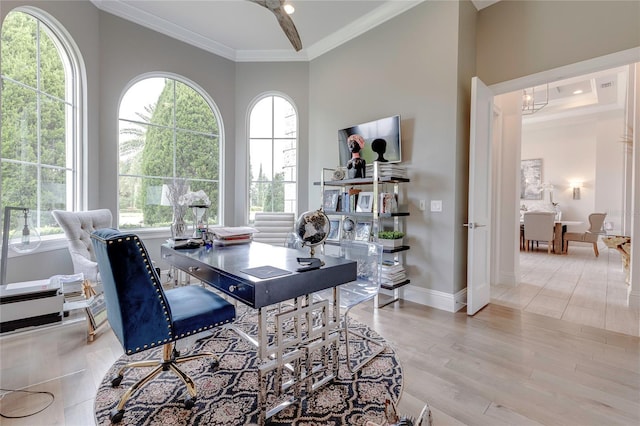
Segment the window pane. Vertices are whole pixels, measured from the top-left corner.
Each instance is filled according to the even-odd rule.
[[[66,154],[65,115],[65,104],[61,101],[42,96],[41,105],[41,163],[51,165],[55,165],[61,167],[65,167],[67,159]]]
[[[24,207],[37,209],[37,166],[2,162],[2,206],[9,206]]]
[[[0,42],[1,52],[0,57],[3,58],[1,71],[3,75],[34,88],[37,87],[36,80],[36,63],[36,30],[37,24],[36,20],[24,13],[16,12],[10,12],[2,23],[2,30]]]
[[[295,167],[296,163],[296,158],[295,141],[291,140],[274,140],[274,163],[275,173],[283,173],[287,176],[291,176],[291,169]],[[287,180],[293,180],[292,178]]]
[[[41,91],[60,99],[65,99],[65,75],[64,66],[60,55],[56,47],[51,38],[49,30],[45,25],[41,25],[40,37],[41,75]]]
[[[267,97],[257,102],[250,115],[250,138],[270,138],[273,136],[272,125],[272,97]]]
[[[180,82],[176,82],[176,125],[179,129],[183,129],[201,132],[205,133],[218,134],[218,130],[217,121],[211,108],[204,98],[200,94],[190,87]]]
[[[260,140],[250,140],[250,165],[251,181],[258,181],[271,180],[273,175],[272,164],[272,150],[270,141]]]
[[[141,170],[143,175],[162,177],[173,177],[174,140],[173,142],[174,135],[172,129],[154,127],[150,126],[147,131],[141,159]]]
[[[274,125],[274,137],[279,138],[285,137],[292,138],[296,138],[296,116],[293,107],[286,99],[279,97],[274,97],[274,115],[273,119]]]
[[[5,82],[5,86],[8,90],[2,90],[2,157],[22,161],[35,162],[37,159],[37,105],[35,92],[9,82]]]
[[[176,153],[176,176],[185,178],[196,177],[200,179],[210,179],[217,180],[219,172],[218,163],[219,163],[218,146],[218,138],[209,136],[187,132],[177,132],[177,145],[179,148]]]
[[[120,174],[132,174],[141,175],[142,154],[144,147],[147,130],[147,126],[140,124],[120,120],[119,125],[119,170]]]
[[[68,186],[68,171],[63,169],[47,168],[43,167],[41,173],[41,180],[42,184],[41,191],[41,210],[45,213],[41,218],[41,225],[53,224],[55,221],[49,212],[55,209],[67,210],[66,197]]]
[[[165,84],[165,78],[149,78],[134,84],[124,95],[120,105],[119,118],[134,121],[150,122],[152,111],[154,110]],[[171,108],[171,103],[167,106]]]
[[[254,182],[251,186],[250,194],[251,202],[250,210],[253,212],[271,211],[271,202],[272,198],[271,189],[272,186],[270,182]]]

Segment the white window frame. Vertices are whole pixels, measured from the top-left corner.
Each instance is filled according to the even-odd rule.
[[[225,201],[223,180],[225,175],[224,166],[225,136],[224,125],[220,111],[216,104],[209,94],[198,84],[178,74],[165,72],[153,72],[142,74],[131,80],[121,94],[118,104],[118,115],[117,120],[119,125],[120,119],[120,110],[123,98],[134,85],[144,80],[152,78],[168,78],[189,86],[203,98],[211,109],[218,122],[218,136],[219,144],[218,151],[219,157],[218,172],[218,197],[219,201],[217,214],[220,224],[224,224],[224,199]],[[149,236],[164,236],[169,227],[144,227],[142,228],[136,228],[136,232],[142,234]],[[121,174],[119,168],[119,158],[118,156],[117,192],[119,195]],[[185,216],[185,221],[189,226],[192,212],[188,211]],[[120,203],[118,199],[118,203],[114,220],[118,221],[120,209]],[[127,175],[133,177],[139,177],[143,178],[149,176]],[[147,125],[149,123],[139,122],[139,124]],[[118,139],[118,150],[119,152],[120,139]],[[174,133],[176,128],[172,128]],[[214,225],[209,222],[209,226]]]
[[[246,127],[247,137],[247,144],[246,159],[247,169],[246,173],[247,179],[246,197],[245,202],[247,207],[246,216],[247,223],[252,223],[251,218],[251,188],[252,184],[251,175],[251,139],[262,139],[270,141],[272,149],[272,164],[273,162],[273,151],[274,141],[279,138],[274,137],[273,132],[271,138],[252,138],[251,131],[251,116],[254,109],[258,103],[266,98],[273,97],[279,97],[287,101],[293,109],[296,115],[296,135],[295,139],[296,161],[295,185],[295,190],[294,213],[297,218],[297,213],[299,198],[299,175],[300,171],[299,150],[299,116],[298,109],[294,101],[284,93],[275,91],[269,91],[261,94],[254,98],[247,111]],[[271,120],[273,128],[273,107]]]
[[[67,181],[66,198],[66,205],[69,210],[79,210],[87,208],[87,193],[86,172],[87,164],[84,160],[84,153],[86,149],[87,133],[86,123],[88,114],[85,107],[86,101],[86,68],[79,48],[69,33],[60,22],[47,13],[35,7],[27,6],[13,8],[9,13],[17,12],[26,14],[38,21],[40,25],[45,26],[51,35],[50,39],[55,44],[65,68],[65,101],[68,113],[65,124],[66,148],[67,159],[65,168],[70,170],[71,179]],[[59,234],[42,236],[42,243],[35,253],[65,248],[67,244],[64,234],[61,229]],[[25,255],[25,253],[15,253],[9,250],[9,257],[15,257]],[[40,209],[41,204],[38,196],[36,209]],[[39,221],[32,224],[37,228],[41,227]],[[11,81],[30,90],[32,89],[12,80]],[[40,169],[43,165],[38,161],[35,165]],[[34,91],[39,94],[43,93],[38,88]],[[15,163],[15,160],[2,160]]]

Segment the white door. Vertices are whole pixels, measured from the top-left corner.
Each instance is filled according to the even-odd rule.
[[[487,86],[476,77],[472,78],[471,100],[469,173],[468,223],[464,225],[468,227],[467,313],[472,316],[490,302],[490,260],[491,176],[491,135],[493,115],[493,95]]]

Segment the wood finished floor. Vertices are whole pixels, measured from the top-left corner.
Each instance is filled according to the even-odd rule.
[[[399,408],[401,412],[417,415],[426,400],[431,406],[435,425],[640,425],[640,338],[495,304],[491,304],[471,318],[463,312],[449,313],[409,302],[400,302],[376,311],[371,305],[353,310],[355,318],[370,325],[394,347],[403,366],[404,386]],[[82,323],[0,337],[0,384],[3,389],[47,390],[55,394],[55,403],[39,414],[20,420],[2,419],[2,426],[74,425],[94,425],[93,402],[96,389],[106,371],[123,352],[109,327],[103,328],[94,342],[86,345],[84,328]],[[15,415],[33,410],[38,404],[31,404],[22,396],[4,395],[0,403],[1,413]]]
[[[520,252],[521,281],[516,285],[492,285],[492,302],[529,312],[635,336],[640,336],[640,319],[639,308],[627,307],[627,294],[628,290],[619,252],[607,248],[600,242],[599,247],[600,257],[595,256],[591,245],[574,243],[570,248],[568,255],[548,254],[545,246],[531,252]]]

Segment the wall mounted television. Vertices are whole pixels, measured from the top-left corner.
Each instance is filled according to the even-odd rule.
[[[364,148],[360,151],[360,155],[366,162],[366,164],[372,164],[378,157],[378,153],[373,151],[371,145],[374,140],[379,139],[384,139],[386,143],[386,147],[383,157],[387,162],[392,163],[400,162],[402,160],[401,153],[401,136],[400,115],[396,115],[353,126],[338,131],[339,156],[340,166],[345,166],[351,157],[347,142],[348,137],[354,134],[359,134],[365,141]]]

